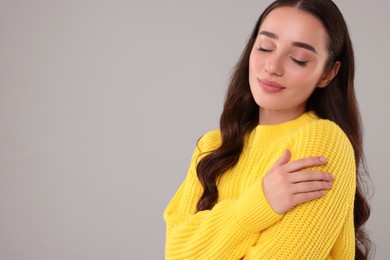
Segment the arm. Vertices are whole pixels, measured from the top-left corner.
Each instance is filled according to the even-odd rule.
[[[292,153],[292,160],[317,155],[324,155],[328,160],[327,164],[315,168],[327,172],[331,172],[334,176],[333,188],[319,199],[301,204],[286,213],[282,220],[262,232],[258,241],[248,252],[245,259],[326,259],[331,253],[333,246],[339,235],[347,217],[353,209],[356,172],[353,148],[342,130],[329,121],[322,120],[302,129],[296,134],[292,140],[290,148]],[[349,255],[345,259],[354,259],[354,241],[346,241],[351,247]],[[353,233],[353,224],[349,230]]]
[[[269,227],[282,218],[282,216],[274,212],[268,203],[261,188],[261,178],[257,181],[237,199],[228,199],[218,202],[212,210],[201,211],[196,213],[196,204],[202,193],[203,189],[198,180],[196,173],[196,166],[198,161],[198,157],[201,151],[209,151],[215,148],[215,133],[204,136],[199,142],[199,148],[195,149],[187,177],[169,204],[164,213],[164,217],[167,226],[166,241],[166,259],[237,259],[245,256],[249,248],[255,244],[259,237],[260,231]]]

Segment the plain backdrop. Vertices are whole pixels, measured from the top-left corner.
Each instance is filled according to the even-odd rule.
[[[0,260],[131,259],[164,259],[165,225],[162,215],[166,206],[184,179],[196,141],[206,131],[217,128],[229,76],[259,15],[271,1],[179,1],[72,0],[66,1],[50,0],[0,0]],[[377,246],[376,259],[389,259],[390,180],[388,162],[390,142],[389,71],[390,51],[390,5],[388,0],[336,0],[348,23],[355,48],[357,65],[356,89],[365,129],[365,148],[368,165],[375,188],[375,194],[372,200],[372,216],[367,227]]]

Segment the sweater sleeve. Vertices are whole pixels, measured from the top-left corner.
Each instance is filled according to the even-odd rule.
[[[255,244],[259,237],[260,231],[269,227],[282,218],[282,216],[273,211],[266,199],[262,190],[261,179],[256,182],[237,199],[227,199],[220,201],[210,210],[196,212],[196,205],[203,191],[203,189],[198,179],[196,172],[197,163],[205,151],[209,151],[216,148],[217,141],[219,132],[212,132],[207,134],[199,141],[192,158],[191,164],[186,178],[177,192],[166,208],[164,215],[167,230],[166,235],[166,259],[238,259],[244,257],[249,249]]]
[[[337,257],[332,253],[333,247],[341,232],[346,232],[350,234],[354,232],[353,226],[350,222],[346,223],[353,211],[354,198],[356,183],[356,168],[353,148],[346,136],[338,126],[332,122],[325,120],[320,120],[300,129],[291,140],[290,147],[292,154],[291,160],[312,156],[322,155],[328,158],[327,164],[316,168],[334,174],[333,188],[327,191],[322,198],[298,205],[293,209],[286,213],[283,219],[261,233],[258,241],[248,252],[245,259],[327,259]],[[351,234],[348,241],[344,241],[346,250],[343,254],[342,260],[354,259],[355,246],[354,238]],[[342,228],[348,226],[347,231]]]

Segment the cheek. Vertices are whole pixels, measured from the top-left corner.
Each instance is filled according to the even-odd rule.
[[[289,78],[294,79],[294,82],[299,85],[304,86],[307,88],[314,88],[316,87],[319,80],[323,73],[319,73],[319,71],[307,69],[293,69],[289,71]]]
[[[263,67],[264,63],[264,59],[260,57],[259,53],[257,53],[257,50],[253,49],[250,55],[249,64],[249,69],[250,73],[257,73],[261,71],[259,70]]]

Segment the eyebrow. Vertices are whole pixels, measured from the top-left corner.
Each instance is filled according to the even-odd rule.
[[[306,43],[295,41],[293,41],[292,44],[294,46],[306,49],[315,53],[318,54],[318,53],[314,47]],[[264,35],[270,38],[274,39],[278,39],[279,37],[275,34],[271,32],[267,31],[261,31],[260,30],[259,35]]]

